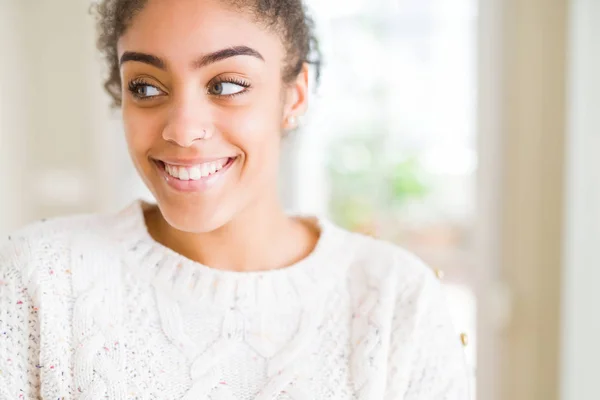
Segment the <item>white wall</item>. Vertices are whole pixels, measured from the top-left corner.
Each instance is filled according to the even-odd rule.
[[[22,220],[26,205],[28,199],[21,199],[15,192],[15,188],[22,184],[23,172],[20,168],[23,158],[24,141],[21,134],[25,123],[22,107],[25,101],[22,88],[24,81],[26,67],[20,63],[22,52],[20,36],[15,34],[20,18],[17,2],[0,2],[0,52],[1,56],[0,67],[0,236],[4,236],[8,232]]]
[[[600,387],[598,380],[600,353],[600,162],[600,26],[600,3],[596,0],[573,0],[571,4],[570,75],[569,110],[570,114],[567,156],[567,187],[565,252],[563,282],[562,400],[600,399]]]
[[[144,193],[128,158],[118,114],[109,112],[109,101],[102,88],[102,70],[100,56],[95,47],[95,30],[93,18],[89,13],[90,1],[74,0],[55,1],[0,1],[0,89],[0,234],[9,232],[35,219],[79,212],[88,212],[113,209]]]

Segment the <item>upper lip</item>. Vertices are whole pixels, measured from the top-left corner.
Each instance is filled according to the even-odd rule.
[[[235,158],[231,156],[224,156],[222,157],[212,157],[188,158],[153,158],[156,160],[171,165],[182,166],[182,167],[198,165],[224,159]]]

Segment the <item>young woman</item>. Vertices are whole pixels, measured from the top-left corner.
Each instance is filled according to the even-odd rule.
[[[450,323],[439,281],[418,259],[393,245],[342,230],[324,219],[286,215],[278,199],[276,187],[281,139],[307,109],[309,55],[315,42],[301,0],[103,0],[97,7],[100,31],[100,47],[109,62],[110,74],[106,87],[122,110],[129,151],[139,174],[156,199],[156,205],[138,201],[115,215],[71,217],[36,223],[9,237],[0,250],[0,399],[187,399],[295,400],[304,399],[468,399],[467,376],[461,344]]]

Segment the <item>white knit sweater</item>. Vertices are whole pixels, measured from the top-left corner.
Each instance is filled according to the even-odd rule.
[[[395,246],[343,230],[325,220],[320,221],[321,237],[311,256],[291,267],[273,271],[246,273],[215,270],[185,258],[154,241],[146,230],[142,210],[148,205],[138,201],[116,215],[71,217],[36,223],[13,235],[0,247],[0,399],[105,399],[210,400],[401,399],[468,399],[467,376],[461,344],[450,323],[439,281],[419,260]]]

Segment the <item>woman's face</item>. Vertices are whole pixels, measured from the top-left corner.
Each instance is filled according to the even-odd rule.
[[[306,105],[307,70],[290,85],[283,85],[282,74],[286,53],[279,36],[256,23],[248,14],[224,7],[218,0],[149,0],[143,10],[136,16],[118,44],[123,92],[122,110],[129,151],[139,173],[155,197],[163,215],[170,225],[182,231],[199,233],[212,231],[232,220],[238,213],[254,205],[271,201],[276,194],[281,132],[288,127],[288,117],[302,114]]]

